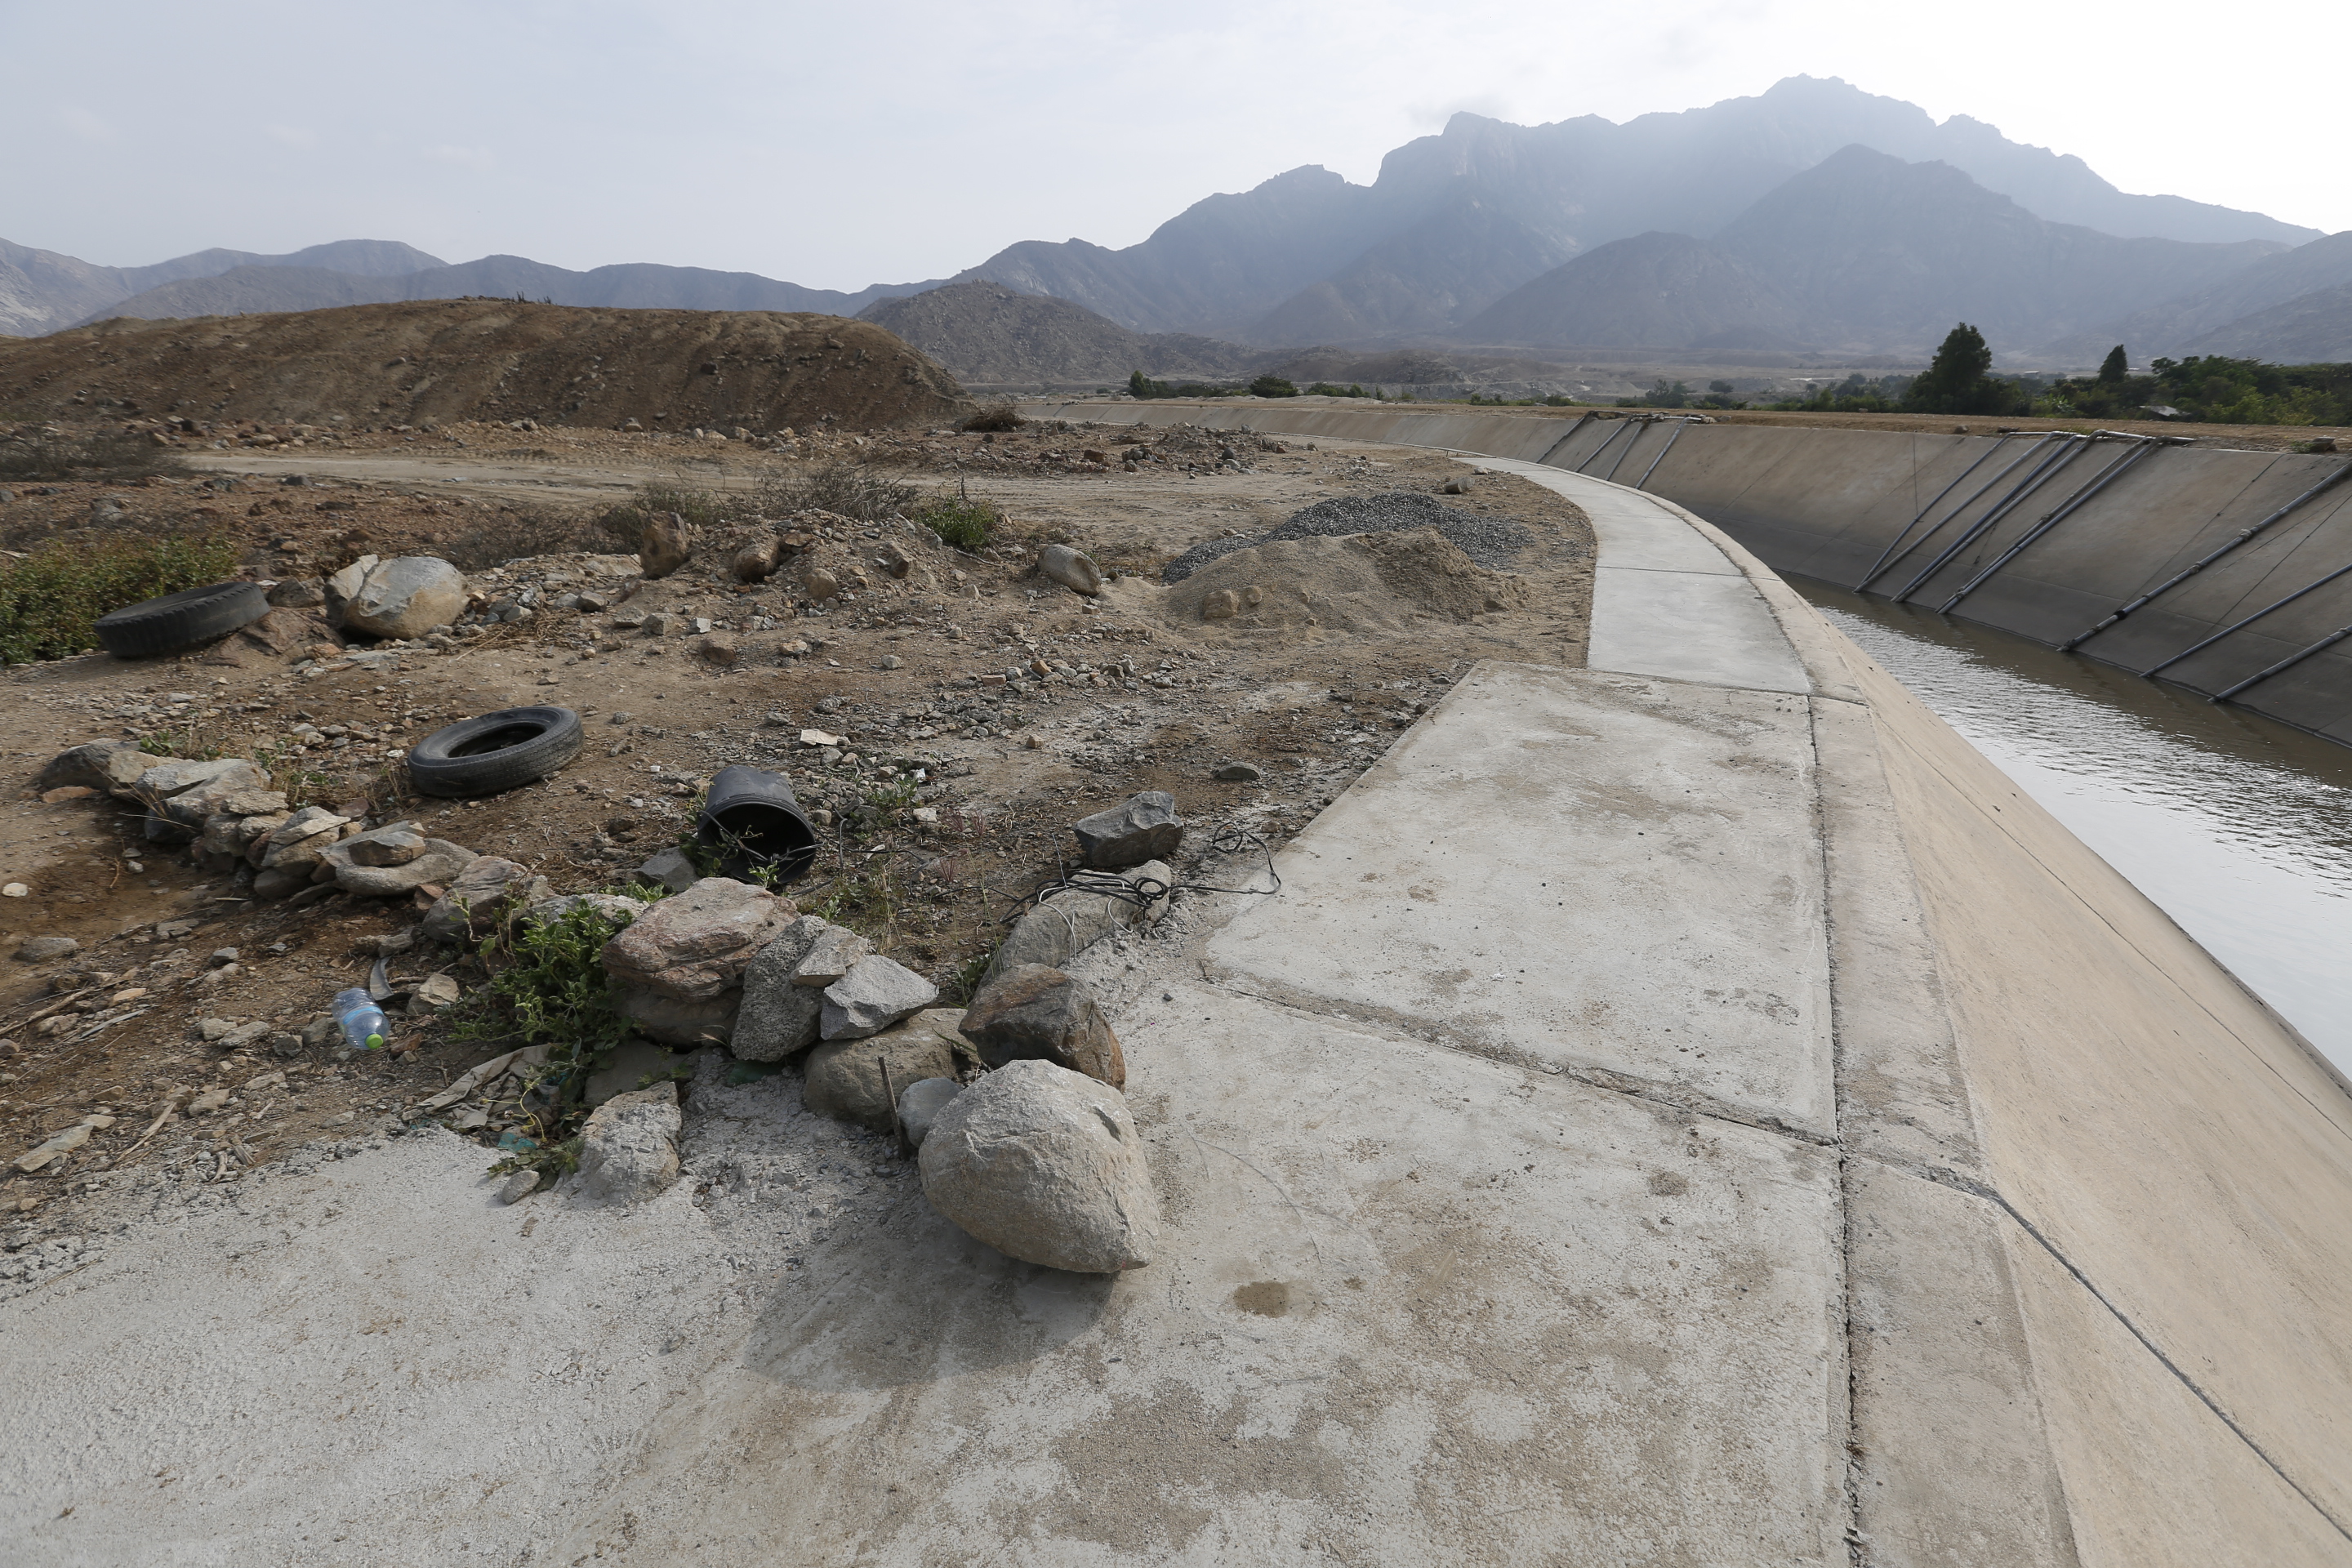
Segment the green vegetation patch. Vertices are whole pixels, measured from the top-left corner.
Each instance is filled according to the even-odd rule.
[[[229,579],[236,571],[240,552],[233,542],[206,536],[167,535],[154,539],[121,538],[91,542],[54,542],[0,566],[0,663],[14,664],[69,656],[99,647],[93,623],[101,616],[148,599]]]

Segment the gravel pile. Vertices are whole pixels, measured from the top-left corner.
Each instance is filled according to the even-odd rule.
[[[1271,531],[1254,537],[1227,537],[1206,541],[1184,552],[1163,570],[1162,582],[1174,584],[1213,562],[1234,552],[1273,542],[1434,528],[1481,566],[1506,569],[1518,550],[1533,541],[1532,531],[1516,521],[1445,508],[1433,496],[1415,492],[1395,491],[1366,496],[1337,497],[1304,509]]]

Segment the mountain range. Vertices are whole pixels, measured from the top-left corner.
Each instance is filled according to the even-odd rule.
[[[2091,363],[2120,340],[2135,356],[2215,351],[2290,360],[2352,353],[2352,234],[2329,236],[2231,207],[2119,191],[2076,158],[2015,142],[1965,115],[1937,122],[1917,107],[1832,80],[1795,76],[1756,96],[1616,124],[1591,115],[1529,128],[1467,113],[1389,153],[1368,186],[1312,165],[1193,204],[1132,247],[1024,240],[949,279],[825,291],[750,274],[640,264],[576,272],[503,255],[454,266],[394,242],[348,241],[279,257],[213,250],[142,268],[107,268],[0,242],[0,332],[36,333],[108,315],[179,318],[474,294],[584,305],[865,313],[951,283],[987,282],[1008,294],[964,297],[908,338],[960,332],[962,358],[1012,374],[976,380],[1083,380],[1118,373],[1212,374],[1255,352],[1326,344],[1380,351],[1434,344],[1923,354],[1959,319],[1975,322],[2009,364]],[[1091,318],[1007,314],[1023,294],[1083,306]]]

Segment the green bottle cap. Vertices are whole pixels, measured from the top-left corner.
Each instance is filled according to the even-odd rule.
[[[383,1037],[372,1033],[366,1039],[366,1048],[371,1049],[380,1048],[383,1044]]]

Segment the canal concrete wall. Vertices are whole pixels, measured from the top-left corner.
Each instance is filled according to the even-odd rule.
[[[2340,483],[2277,515],[2347,468],[2352,458],[2057,438],[1775,427],[1515,411],[1294,405],[1282,402],[1059,405],[1069,417],[1196,423],[1434,447],[1577,469],[1638,487],[1689,508],[1743,543],[1775,570],[1907,600],[2138,672],[2150,672],[2343,743],[2352,744],[2352,637],[2326,644],[2352,625],[2352,482]],[[2252,536],[2183,578],[2182,573],[2264,522]],[[2161,587],[2156,597],[2094,633],[2111,615]]]

